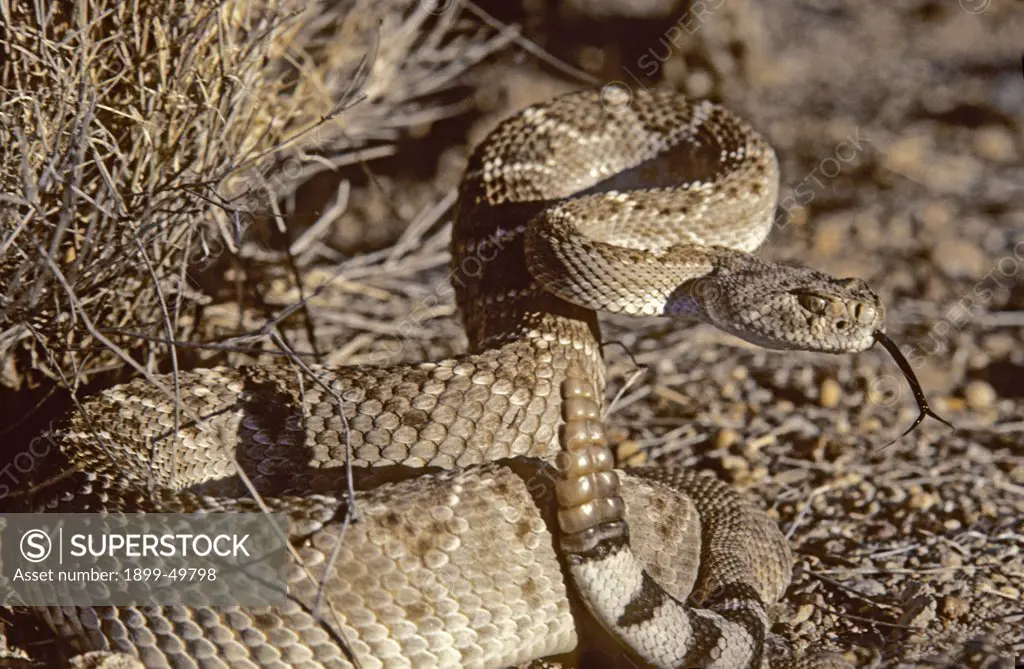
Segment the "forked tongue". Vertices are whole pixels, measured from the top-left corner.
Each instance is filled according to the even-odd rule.
[[[934,412],[929,405],[919,382],[911,366],[896,344],[881,331],[876,330],[873,337],[886,349],[893,358],[904,375],[911,388],[920,412],[908,429],[898,437],[881,448],[886,448],[910,433],[922,423],[926,416],[930,416],[955,430],[954,425]]]

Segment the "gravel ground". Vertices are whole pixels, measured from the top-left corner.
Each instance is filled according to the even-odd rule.
[[[884,297],[889,334],[902,345],[937,411],[957,425],[954,432],[933,419],[888,448],[915,414],[912,395],[883,350],[839,358],[749,350],[701,328],[643,340],[614,324],[605,335],[625,341],[647,371],[622,400],[614,418],[624,435],[655,458],[711,469],[764,501],[790,537],[799,563],[775,631],[797,647],[835,647],[865,666],[1007,667],[1024,664],[1024,266],[1024,168],[1021,157],[1024,98],[1019,37],[1024,31],[1021,4],[955,3],[758,3],[759,11],[732,8],[733,23],[710,17],[694,36],[721,72],[718,94],[766,132],[780,155],[784,171],[779,223],[763,254],[866,280]],[[685,87],[716,79],[683,72],[678,82]],[[615,355],[616,367],[625,376],[633,363]]]
[[[613,394],[623,390],[608,418],[624,460],[680,463],[712,471],[762,501],[777,516],[795,551],[797,568],[774,630],[783,646],[838,650],[863,667],[1007,667],[1024,664],[1024,244],[1024,166],[1022,162],[1024,90],[1019,49],[1024,17],[1020,4],[909,2],[864,6],[851,2],[743,2],[731,0],[700,16],[655,2],[628,17],[603,15],[609,3],[572,2],[572,9],[503,15],[523,22],[531,39],[605,81],[671,87],[720,100],[743,113],[771,139],[784,169],[777,229],[762,252],[764,256],[868,280],[887,304],[887,332],[900,343],[936,411],[955,424],[955,431],[931,419],[889,447],[917,415],[912,395],[895,364],[883,350],[844,356],[765,352],[703,326],[683,328],[664,322],[605,319],[605,338],[625,345],[607,347]],[[484,117],[468,134],[471,144],[506,113],[580,85],[520,62],[500,63],[481,76]],[[388,359],[417,359],[464,350],[455,314],[442,310]],[[403,283],[401,306],[387,300],[399,322],[445,276],[438,271],[426,274],[425,288]],[[345,351],[346,359],[366,359],[378,342]]]
[[[912,396],[896,365],[883,350],[840,356],[764,352],[703,326],[684,328],[660,321],[605,320],[604,337],[625,346],[608,346],[612,394],[623,391],[608,417],[624,460],[680,463],[715,472],[770,507],[791,540],[797,560],[793,586],[779,609],[775,630],[784,646],[836,649],[863,667],[1007,667],[1024,664],[1024,268],[1024,128],[1020,122],[1024,99],[1019,37],[1024,29],[1020,3],[875,2],[706,2],[708,12],[634,1],[631,15],[607,15],[609,3],[575,2],[567,9],[510,13],[540,45],[608,82],[671,87],[721,100],[747,116],[775,145],[784,171],[778,222],[763,255],[869,281],[886,303],[888,334],[902,345],[935,410],[955,424],[955,431],[931,419],[889,447],[917,415]],[[579,85],[520,62],[498,64],[481,76],[484,117],[468,134],[474,143],[503,115]],[[455,314],[443,309],[389,359],[414,359],[464,350]],[[445,275],[436,270],[419,283],[402,284],[403,300],[388,299],[391,317],[402,321]],[[344,353],[363,360],[380,341]]]

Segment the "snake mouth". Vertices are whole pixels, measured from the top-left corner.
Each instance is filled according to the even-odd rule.
[[[892,357],[897,364],[911,388],[919,409],[919,414],[911,425],[898,437],[880,448],[886,448],[904,437],[918,427],[928,415],[953,429],[956,429],[954,425],[940,416],[931,409],[921,386],[910,363],[900,350],[897,344],[880,330],[873,331],[873,337],[875,341],[881,344]]]

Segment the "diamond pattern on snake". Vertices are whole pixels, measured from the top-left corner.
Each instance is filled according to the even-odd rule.
[[[609,99],[608,92],[583,91],[535,105],[502,122],[473,153],[459,190],[451,246],[452,283],[470,345],[468,353],[451,359],[379,368],[311,368],[318,380],[302,382],[290,365],[200,369],[179,374],[181,423],[175,434],[175,397],[141,379],[112,388],[85,401],[61,433],[61,448],[74,474],[34,494],[36,508],[54,510],[258,510],[235,469],[242,468],[270,508],[288,513],[288,530],[306,570],[294,570],[288,606],[255,610],[114,607],[42,609],[37,612],[73,652],[106,651],[139,658],[146,666],[254,667],[505,667],[544,661],[572,664],[589,644],[604,643],[640,666],[736,669],[767,666],[768,607],[781,597],[790,579],[791,555],[777,524],[723,483],[696,472],[667,468],[615,469],[601,421],[605,383],[597,311],[700,320],[762,347],[846,354],[863,351],[884,338],[884,310],[877,295],[860,279],[838,279],[812,269],[775,264],[752,255],[771,230],[779,179],[775,152],[747,123],[720,106],[671,93],[639,92],[629,100]],[[357,478],[359,519],[349,527],[332,564],[348,505],[343,467],[350,451]],[[833,657],[770,659],[771,666],[843,666]],[[311,614],[322,584],[324,616]]]

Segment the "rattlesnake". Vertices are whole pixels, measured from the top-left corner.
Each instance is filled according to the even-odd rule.
[[[147,665],[328,666],[427,666],[501,667],[572,654],[595,621],[633,657],[656,666],[757,667],[766,664],[767,608],[788,586],[791,563],[786,541],[770,518],[720,482],[700,474],[664,468],[614,470],[599,419],[605,382],[596,309],[703,320],[761,346],[842,353],[867,349],[884,326],[881,301],[863,282],[767,262],[751,255],[770,231],[779,181],[775,153],[753,129],[722,107],[671,93],[572,93],[527,109],[499,125],[472,155],[460,189],[452,237],[451,279],[472,351],[438,362],[377,368],[311,368],[318,381],[301,384],[292,366],[200,369],[179,375],[182,425],[174,436],[174,394],[138,379],[85,401],[61,433],[61,450],[80,473],[34,493],[36,508],[71,510],[182,510],[204,505],[256,509],[234,473],[236,458],[273,509],[288,511],[298,545],[311,579],[290,584],[295,602],[275,609],[86,608],[39,611],[75,651],[114,650],[142,657]],[[349,528],[325,589],[328,614],[318,621],[309,612],[346,507],[342,469],[348,445],[360,479],[359,520]],[[339,414],[336,393],[342,397],[347,426]]]

